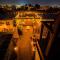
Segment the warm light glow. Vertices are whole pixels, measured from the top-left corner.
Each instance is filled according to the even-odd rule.
[[[19,51],[18,50],[18,47],[17,46],[14,48],[15,52]]]
[[[30,26],[26,26],[26,29],[30,29],[31,27]]]

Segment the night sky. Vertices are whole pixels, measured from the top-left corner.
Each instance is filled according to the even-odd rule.
[[[16,4],[23,4],[21,5],[26,4],[31,4],[29,3],[34,4],[47,5],[60,5],[60,0],[0,0],[0,5],[2,3],[3,5],[3,3]]]

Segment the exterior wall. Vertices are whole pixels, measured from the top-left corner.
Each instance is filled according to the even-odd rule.
[[[12,32],[13,28],[13,20],[0,20],[0,32],[3,32],[8,31]],[[9,22],[9,25],[7,25],[7,22]]]

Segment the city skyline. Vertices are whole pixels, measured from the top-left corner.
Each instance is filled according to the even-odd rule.
[[[22,5],[29,4],[36,5],[34,4],[46,5],[51,5],[60,6],[60,0],[0,0],[0,4],[11,4]]]

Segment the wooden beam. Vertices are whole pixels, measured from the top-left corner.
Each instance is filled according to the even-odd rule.
[[[53,32],[53,30],[50,24],[49,26],[47,23],[43,22],[44,26],[46,26],[47,27],[49,31]]]
[[[58,23],[59,25],[58,19],[55,24],[54,33],[51,33],[50,31],[50,37],[47,47],[45,53],[47,57],[50,50],[52,44],[56,35],[58,28]]]

